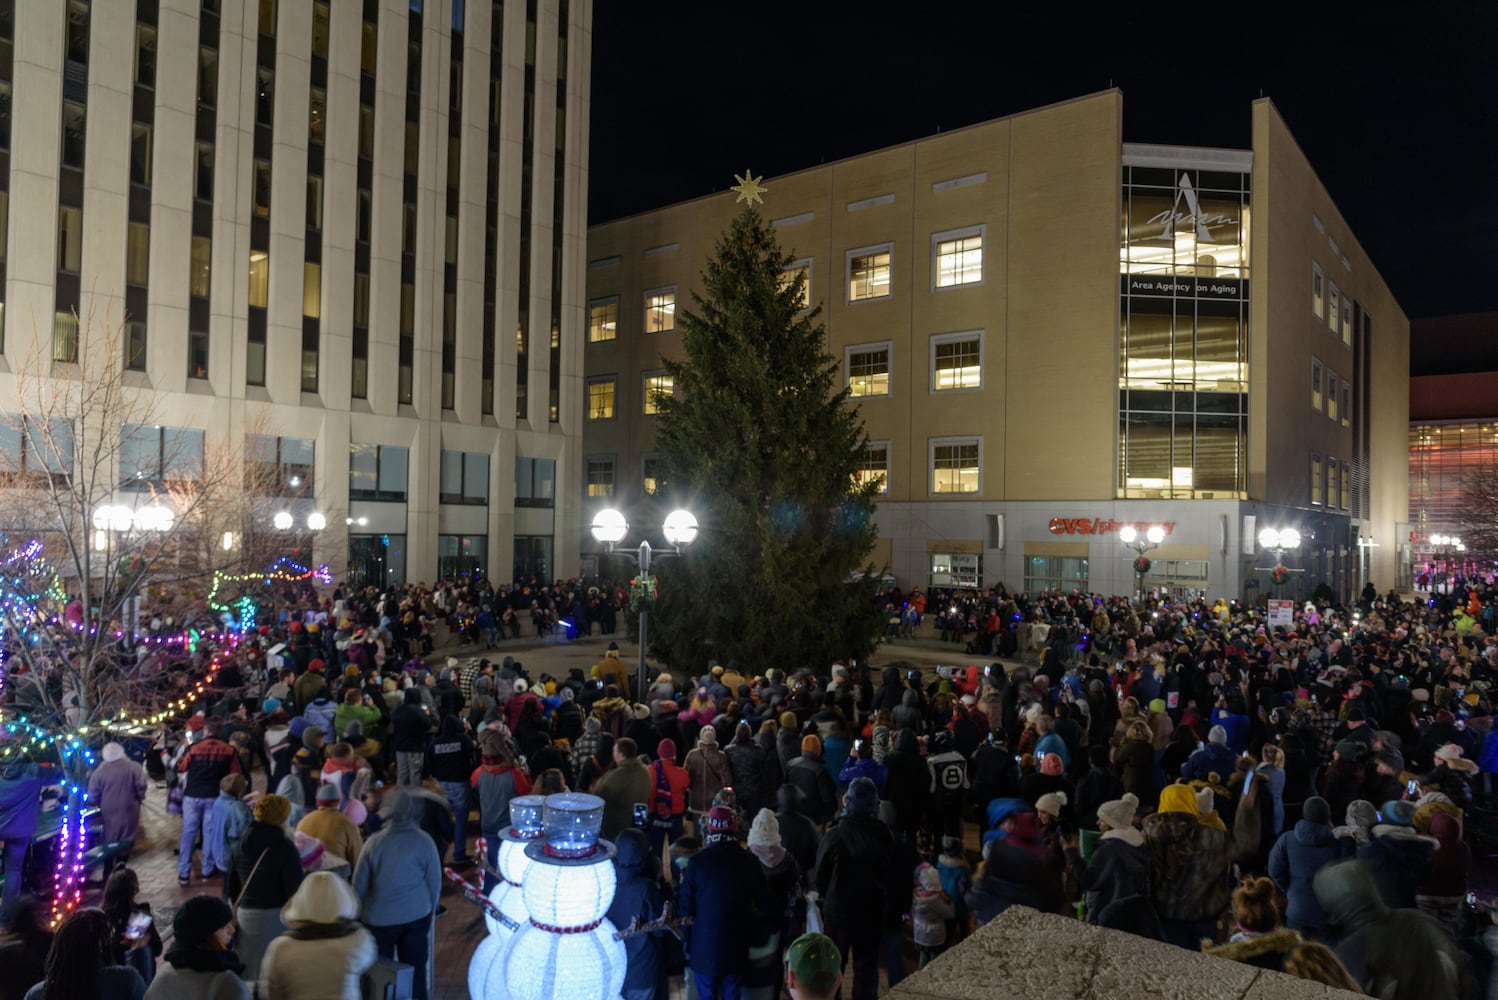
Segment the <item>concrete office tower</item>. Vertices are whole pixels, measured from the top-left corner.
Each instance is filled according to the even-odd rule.
[[[153,426],[127,427],[121,482],[148,480],[160,469],[133,466],[158,436],[190,450],[237,448],[274,481],[270,506],[293,515],[288,544],[355,583],[394,583],[460,572],[572,574],[578,561],[585,213],[591,0],[2,0],[0,58],[6,129],[0,159],[4,314],[0,358],[0,412],[13,408],[14,372],[39,366],[45,378],[72,378],[82,350],[119,351],[127,381],[153,396]],[[314,510],[327,519],[321,532],[302,530]]]
[[[876,562],[888,562],[900,584],[1131,593],[1138,583],[1119,528],[1163,525],[1166,537],[1151,553],[1145,588],[1233,597],[1303,596],[1322,581],[1344,597],[1369,581],[1392,588],[1407,516],[1409,324],[1270,101],[1251,105],[1252,148],[1226,150],[1125,142],[1121,93],[1110,91],[766,180],[764,213],[809,279],[809,304],[822,306],[829,342],[872,438],[862,475],[883,479]],[[675,310],[689,300],[716,239],[739,207],[726,192],[589,228],[584,503],[629,502],[654,491],[652,395],[667,390],[659,359],[681,355]],[[1296,527],[1304,542],[1285,562],[1305,572],[1274,589],[1258,537],[1264,527]]]

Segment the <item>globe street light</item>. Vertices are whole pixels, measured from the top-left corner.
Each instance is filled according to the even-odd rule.
[[[647,657],[647,632],[649,605],[654,596],[650,569],[652,556],[680,555],[682,547],[691,544],[698,535],[698,522],[692,513],[682,508],[669,513],[661,527],[666,540],[672,551],[655,553],[648,541],[642,539],[636,552],[625,550],[618,553],[634,560],[638,564],[640,585],[645,592],[638,602],[639,624],[639,651],[636,696],[642,699],[648,687]],[[607,552],[613,554],[616,545],[623,540],[628,530],[628,523],[622,512],[612,508],[604,508],[594,516],[591,526],[591,532],[596,541],[604,545]]]
[[[1465,553],[1466,547],[1462,539],[1458,536],[1439,534],[1430,536],[1430,542],[1434,549],[1433,554],[1442,566],[1442,575],[1447,577],[1447,592],[1452,593],[1455,585],[1451,579],[1451,561],[1454,554]],[[1432,592],[1439,592],[1433,580]]]
[[[1134,525],[1124,525],[1119,531],[1119,536],[1124,545],[1136,554],[1131,567],[1138,576],[1137,596],[1142,603],[1144,595],[1144,579],[1152,564],[1145,554],[1160,545],[1165,536],[1165,529],[1159,524],[1149,526],[1142,537]]]
[[[1300,533],[1292,527],[1280,528],[1266,527],[1259,532],[1258,539],[1260,547],[1273,553],[1275,557],[1275,565],[1267,568],[1273,584],[1280,585],[1285,583],[1290,573],[1301,571],[1288,569],[1283,563],[1284,551],[1297,549],[1301,543]]]

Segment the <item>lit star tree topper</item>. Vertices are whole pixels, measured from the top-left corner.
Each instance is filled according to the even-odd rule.
[[[755,177],[747,168],[743,175],[734,174],[735,178],[739,183],[729,189],[737,193],[736,203],[745,202],[751,207],[757,203],[763,204],[762,193],[769,190],[758,183],[764,176]]]

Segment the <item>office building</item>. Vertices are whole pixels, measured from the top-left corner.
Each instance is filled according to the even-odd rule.
[[[151,423],[122,427],[118,502],[133,505],[148,484],[226,448],[269,479],[270,507],[299,527],[316,512],[327,526],[307,540],[317,560],[355,583],[395,583],[460,572],[567,574],[577,565],[586,178],[592,0],[6,0],[0,3],[0,219],[4,341],[0,341],[0,412],[15,408],[18,371],[73,380],[90,359],[117,355],[126,383],[150,398]]]
[[[1395,581],[1395,529],[1407,521],[1409,323],[1271,102],[1260,99],[1249,110],[1249,148],[1219,149],[1127,143],[1119,91],[1109,91],[763,181],[764,213],[801,271],[870,438],[861,474],[883,482],[875,563],[887,564],[901,584],[1132,592],[1138,583],[1120,528],[1162,525],[1164,541],[1148,554],[1147,589],[1246,597],[1304,595],[1321,582],[1346,596],[1369,579],[1386,588]],[[659,359],[680,356],[679,310],[688,308],[716,239],[740,207],[726,192],[589,227],[584,506],[649,504],[657,483],[652,431],[655,396],[672,390]],[[1290,582],[1271,584],[1275,556],[1257,543],[1265,527],[1298,529],[1304,544],[1284,556]]]

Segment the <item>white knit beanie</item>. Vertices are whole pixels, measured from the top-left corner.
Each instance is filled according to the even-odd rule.
[[[761,808],[753,821],[748,837],[748,846],[753,847],[768,847],[779,846],[781,842],[778,820],[775,814],[767,808]]]
[[[1067,804],[1068,799],[1066,793],[1061,791],[1041,795],[1036,802],[1036,812],[1044,813],[1054,817],[1059,816],[1062,808]]]
[[[1113,829],[1126,829],[1132,827],[1138,808],[1139,800],[1133,793],[1125,793],[1121,799],[1105,803],[1097,809],[1097,818]]]

